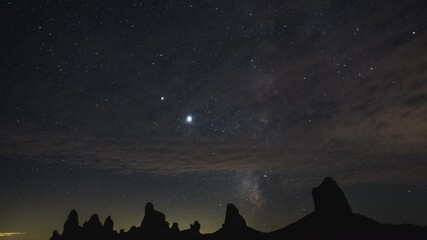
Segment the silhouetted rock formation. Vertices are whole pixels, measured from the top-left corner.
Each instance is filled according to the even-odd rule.
[[[202,235],[200,232],[200,227],[201,227],[198,221],[196,221],[192,224],[190,224],[190,229],[187,229],[180,232],[177,239],[187,240],[188,239],[196,240],[197,239],[201,239]]]
[[[269,239],[362,239],[425,239],[427,236],[427,232],[420,227],[412,225],[399,225],[381,224],[373,220],[361,215],[353,213],[343,192],[332,178],[328,177],[323,180],[320,186],[313,188],[312,194],[315,205],[315,211],[309,214],[298,221],[289,225],[282,229],[270,233]]]
[[[228,204],[227,207],[226,215],[224,225],[223,223],[223,228],[228,229],[226,228],[233,229],[241,229],[246,227],[246,222],[243,217],[239,214],[239,210],[232,204]]]
[[[104,226],[100,222],[99,218],[95,213],[81,228],[79,225],[77,212],[72,209],[65,223],[62,235],[54,231],[50,240],[169,240],[210,240],[235,239],[256,240],[261,239],[265,240],[294,239],[423,239],[427,239],[427,227],[421,227],[407,224],[401,225],[382,224],[361,215],[353,213],[343,192],[334,180],[328,176],[318,187],[313,188],[312,194],[316,210],[298,221],[278,230],[268,233],[261,232],[248,227],[245,220],[240,214],[238,209],[232,204],[228,203],[224,223],[219,230],[211,234],[200,234],[200,223],[196,221],[188,229],[180,231],[177,223],[173,223],[171,229],[166,221],[165,215],[154,209],[153,203],[147,203],[143,220],[140,227],[132,226],[127,232],[122,229],[118,234],[113,228],[114,224],[110,216],[105,219]]]
[[[315,208],[315,212],[322,214],[347,215],[352,214],[352,211],[345,196],[343,191],[340,189],[335,180],[330,177],[326,177],[323,181],[320,186],[316,187],[312,189],[312,195],[314,202]]]
[[[172,234],[169,228],[169,224],[165,219],[165,215],[159,211],[155,210],[153,204],[150,202],[146,204],[145,209],[145,215],[142,221],[141,225],[139,229],[139,234],[138,232],[135,234],[140,235],[145,235],[147,239],[163,239],[168,238],[169,235]]]
[[[63,234],[69,234],[73,233],[80,228],[78,220],[78,215],[77,211],[73,209],[69,214],[67,219],[64,225]]]
[[[60,240],[61,238],[61,237],[57,231],[55,230],[54,230],[52,235],[50,239],[51,240]]]
[[[195,233],[200,233],[200,228],[201,226],[199,222],[197,221],[196,221],[192,224],[190,224],[190,230],[194,232]]]
[[[103,229],[104,232],[113,232],[114,223],[113,222],[110,216],[108,216],[105,220],[104,222]]]
[[[251,228],[246,225],[246,221],[244,219],[240,214],[238,209],[232,204],[228,204],[227,207],[226,215],[224,223],[221,229],[214,233],[206,236],[209,239],[263,239],[265,234],[259,231],[255,230]]]
[[[161,230],[165,229],[169,227],[167,222],[165,220],[165,215],[159,211],[155,210],[153,204],[150,202],[146,204],[145,209],[145,215],[143,219],[141,224],[141,228],[144,228],[152,230]]]
[[[82,227],[79,226],[78,215],[77,211],[73,209],[69,214],[64,226],[62,237],[61,239],[69,240],[73,239],[77,239],[82,238],[83,234]]]
[[[112,240],[117,239],[118,233],[113,230],[114,224],[114,223],[109,215],[105,220],[104,223],[104,225],[102,227],[102,239],[105,240]]]
[[[97,233],[101,232],[102,228],[102,225],[97,214],[93,214],[88,221],[83,224],[83,229],[85,233],[92,236],[92,235],[96,236]]]
[[[179,230],[178,223],[174,222],[171,228],[171,231],[174,233],[179,232]]]

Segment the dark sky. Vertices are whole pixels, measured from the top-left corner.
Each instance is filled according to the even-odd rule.
[[[201,232],[213,232],[223,224],[226,203],[235,202],[250,226],[265,231],[278,229],[313,211],[310,189],[327,176],[333,176],[345,191],[354,211],[383,222],[427,224],[427,1],[340,1],[336,0],[270,1],[93,1],[49,0],[43,1],[1,1],[0,19],[0,239],[48,239],[55,228],[60,231],[69,211],[74,208],[79,212],[81,224],[93,213],[98,213],[102,219],[111,214],[117,230],[141,224],[145,202],[152,201],[157,209],[165,213],[169,223],[178,222],[183,230],[196,219],[202,224]],[[22,233],[13,237],[1,237],[8,233]]]

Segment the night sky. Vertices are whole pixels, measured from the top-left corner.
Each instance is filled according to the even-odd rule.
[[[55,228],[60,232],[70,210],[77,209],[81,225],[92,213],[98,213],[102,221],[110,214],[118,230],[141,224],[146,202],[152,201],[156,209],[165,213],[168,223],[177,222],[182,230],[195,220],[201,222],[201,232],[212,232],[220,228],[224,220],[226,203],[233,202],[251,227],[264,231],[276,230],[304,216],[314,209],[310,191],[326,176],[334,177],[343,189],[354,211],[382,222],[427,225],[427,1],[340,1],[336,0],[268,1],[183,1],[73,1],[69,0],[19,1],[1,0],[0,13],[0,239],[47,240]],[[14,232],[13,237],[1,237]]]

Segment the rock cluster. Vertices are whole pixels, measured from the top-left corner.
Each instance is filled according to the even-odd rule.
[[[163,212],[155,210],[153,203],[147,203],[145,207],[145,215],[139,227],[132,226],[128,231],[122,230],[118,232],[114,230],[114,223],[109,215],[102,225],[99,218],[95,213],[80,227],[77,211],[73,210],[69,213],[63,229],[62,235],[54,231],[50,240],[158,240],[211,240],[234,239],[257,240],[302,239],[427,239],[427,227],[421,227],[407,224],[401,225],[382,224],[359,214],[354,214],[342,190],[333,178],[327,177],[319,186],[312,189],[312,195],[314,202],[315,210],[301,219],[281,229],[267,233],[261,232],[247,226],[246,221],[239,212],[238,208],[232,204],[227,205],[225,220],[221,228],[212,234],[200,234],[201,224],[197,221],[191,224],[189,229],[180,230],[177,222],[170,227]]]

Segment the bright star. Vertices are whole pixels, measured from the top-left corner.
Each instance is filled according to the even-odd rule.
[[[188,123],[192,123],[193,119],[191,115],[188,115],[186,118],[186,122]]]
[[[163,101],[165,98],[163,96],[159,99]]]

